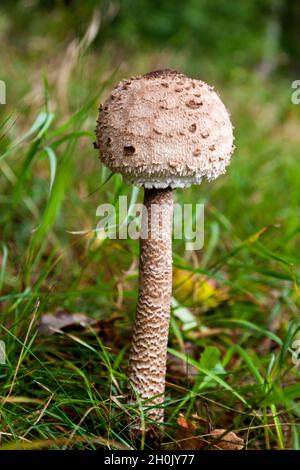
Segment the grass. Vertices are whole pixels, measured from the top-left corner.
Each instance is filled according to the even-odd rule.
[[[0,338],[6,345],[7,363],[0,366],[0,449],[97,449],[133,449],[137,444],[130,439],[125,418],[133,420],[139,409],[125,403],[127,354],[135,311],[138,268],[138,242],[131,240],[112,240],[95,238],[96,208],[101,203],[108,202],[117,205],[118,195],[128,195],[132,201],[141,200],[142,194],[124,184],[118,175],[111,176],[100,164],[93,143],[98,104],[120,78],[166,65],[189,72],[190,64],[171,51],[132,57],[119,66],[105,54],[99,59],[94,49],[77,50],[75,63],[63,44],[59,52],[48,51],[49,63],[42,72],[40,57],[14,59],[2,78],[8,82],[8,104],[0,108],[0,235]],[[176,201],[182,203],[205,203],[205,248],[195,253],[185,252],[182,241],[174,240],[174,303],[170,333],[167,391],[165,402],[166,423],[162,448],[178,448],[195,436],[204,436],[213,428],[235,431],[249,449],[299,449],[300,401],[299,372],[292,362],[292,344],[300,332],[299,311],[299,147],[299,107],[290,104],[290,79],[279,77],[271,82],[265,81],[254,72],[239,70],[224,84],[217,74],[215,79],[196,62],[192,66],[195,74],[215,83],[232,114],[237,148],[227,174],[212,184],[176,191]],[[42,315],[59,312],[84,314],[97,321],[88,327],[73,326],[49,336],[40,333],[39,326]],[[194,431],[186,431],[177,423],[181,412]],[[21,78],[13,84],[9,76],[11,70]],[[3,58],[9,63],[8,45]],[[150,446],[142,440],[142,448]]]

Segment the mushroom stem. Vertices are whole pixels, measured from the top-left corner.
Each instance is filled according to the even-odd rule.
[[[145,404],[145,415],[152,420],[159,423],[164,421],[164,410],[161,406],[164,400],[167,350],[172,286],[172,233],[173,211],[173,191],[170,187],[165,189],[145,189],[144,198],[144,204],[145,210],[142,216],[142,226],[140,242],[139,292],[136,317],[130,354],[128,372],[130,383],[136,396],[143,400],[148,400]]]

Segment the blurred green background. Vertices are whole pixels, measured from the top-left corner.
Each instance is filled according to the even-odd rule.
[[[6,105],[0,105],[0,334],[7,347],[7,364],[0,367],[0,426],[2,447],[19,448],[88,448],[133,446],[123,426],[126,360],[135,311],[138,280],[138,243],[131,240],[111,241],[95,234],[97,205],[108,202],[117,205],[118,195],[129,195],[133,204],[143,193],[124,184],[118,174],[107,180],[109,172],[101,166],[93,143],[98,107],[119,79],[161,68],[174,68],[214,85],[231,113],[235,129],[236,149],[226,175],[214,182],[176,192],[177,203],[205,203],[205,244],[203,250],[192,253],[184,251],[184,242],[174,241],[174,289],[166,397],[166,444],[178,448],[183,434],[177,419],[180,413],[193,422],[198,435],[216,427],[238,432],[248,448],[299,448],[300,399],[299,372],[292,362],[293,342],[299,335],[300,131],[300,105],[292,104],[293,82],[300,79],[300,3],[296,0],[187,0],[183,2],[166,0],[76,1],[1,0],[0,13],[0,79],[6,82]],[[51,336],[43,336],[38,329],[46,314],[67,316],[75,331],[63,330]],[[94,321],[92,329],[79,327],[71,315],[79,313]]]

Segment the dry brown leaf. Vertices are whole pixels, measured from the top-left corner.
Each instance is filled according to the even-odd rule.
[[[213,442],[212,450],[217,450],[219,449],[224,450],[242,450],[244,447],[244,443],[243,439],[238,437],[234,432],[230,431],[228,432],[224,429],[215,429],[207,436],[210,442]]]
[[[47,313],[42,316],[40,322],[39,329],[39,333],[46,335],[50,335],[54,333],[58,330],[60,330],[66,327],[77,325],[83,326],[90,325],[97,323],[97,321],[81,313],[72,313],[60,312],[56,314]]]
[[[243,439],[237,436],[234,432],[223,429],[215,429],[208,434],[199,434],[197,423],[186,419],[183,413],[180,413],[177,422],[179,429],[176,440],[177,446],[180,450],[200,450],[204,449],[215,450],[242,450],[244,447],[244,443]],[[201,421],[205,421],[202,418]]]
[[[176,440],[177,441],[177,445],[180,450],[198,450],[203,447],[203,443],[199,438],[195,436],[197,427],[194,423],[186,419],[184,415],[180,413],[176,423],[179,425],[179,429]]]
[[[173,268],[173,275],[174,295],[179,302],[186,303],[190,298],[195,302],[200,303],[202,308],[205,310],[216,308],[218,305],[228,299],[229,297],[226,287],[221,288],[215,280],[201,274],[191,272],[183,269]]]
[[[190,421],[186,420],[185,416],[181,413],[180,413],[178,418],[177,420],[177,424],[182,428],[187,429],[191,431],[195,431],[196,429],[196,425]]]

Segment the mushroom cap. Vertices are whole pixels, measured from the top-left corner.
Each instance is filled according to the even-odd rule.
[[[121,81],[116,87],[100,109],[96,132],[102,162],[114,172],[120,172],[127,181],[139,186],[144,186],[148,188],[185,187],[195,184],[200,184],[203,177],[213,180],[225,172],[234,148],[233,141],[233,129],[228,112],[218,95],[213,88],[202,81],[190,78],[174,70],[161,70]]]

